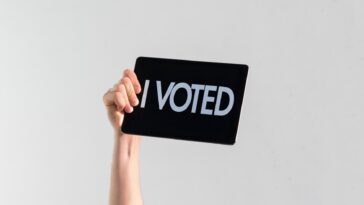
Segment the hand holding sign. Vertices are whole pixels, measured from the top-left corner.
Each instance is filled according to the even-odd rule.
[[[106,109],[107,107],[108,115],[109,119],[114,129],[117,133],[120,132],[120,126],[122,125],[124,117],[124,112],[129,113],[133,112],[133,106],[136,106],[140,103],[136,95],[141,92],[141,87],[137,77],[135,73],[131,69],[126,69],[121,80],[105,93],[103,99]]]

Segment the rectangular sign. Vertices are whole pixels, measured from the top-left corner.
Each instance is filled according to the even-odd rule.
[[[240,64],[215,63],[183,60],[167,59],[144,57],[139,57],[136,62],[135,71],[142,87],[142,92],[137,95],[140,103],[135,107],[133,112],[129,114],[125,114],[122,130],[124,133],[177,139],[226,144],[233,145],[235,141],[238,128],[240,114],[248,70],[248,66]]]

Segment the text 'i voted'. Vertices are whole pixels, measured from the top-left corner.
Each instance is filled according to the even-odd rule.
[[[173,111],[178,112],[182,112],[187,111],[192,113],[196,113],[198,103],[201,103],[201,109],[198,113],[206,115],[223,116],[227,115],[231,110],[233,106],[234,102],[234,94],[232,90],[228,87],[222,86],[209,85],[197,84],[188,84],[184,82],[174,83],[176,82],[170,82],[166,91],[162,91],[162,82],[157,80],[156,82],[156,90],[154,91],[149,89],[150,80],[146,79],[145,82],[142,97],[140,108],[145,108],[148,95],[149,92],[156,92],[157,94],[158,104],[159,110],[163,110],[168,100],[169,105]],[[178,90],[184,90],[187,94],[183,104],[181,105],[176,105],[175,100],[175,95]],[[222,108],[221,103],[222,98],[225,93],[229,99],[227,107]],[[207,106],[208,103],[215,103],[214,109],[208,109]],[[203,93],[202,99],[199,99],[199,92]]]

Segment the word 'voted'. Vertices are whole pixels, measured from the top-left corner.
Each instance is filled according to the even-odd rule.
[[[197,105],[199,102],[199,96],[200,90],[203,94],[202,101],[200,101],[201,105],[201,114],[209,115],[222,116],[227,115],[231,110],[233,106],[234,102],[234,93],[229,87],[221,86],[194,84],[189,85],[189,84],[183,82],[177,83],[171,81],[167,89],[163,95],[162,88],[162,82],[157,80],[156,83],[156,88],[157,96],[158,100],[159,110],[163,109],[168,99],[169,99],[169,104],[172,110],[176,112],[182,112],[187,110],[190,106],[192,101],[191,113],[196,113]],[[187,94],[185,101],[182,105],[176,105],[175,100],[175,96],[176,92],[181,89],[184,90]],[[147,98],[150,80],[146,79],[145,82],[142,97],[141,103],[140,107],[144,109]],[[225,108],[221,108],[221,101],[223,93],[227,94],[229,98],[228,104]],[[207,109],[207,103],[215,103],[214,109]],[[215,96],[209,95],[214,92],[218,92]],[[214,100],[216,95],[216,101]]]

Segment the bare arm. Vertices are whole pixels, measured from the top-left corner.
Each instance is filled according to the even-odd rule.
[[[128,69],[124,73],[123,78],[106,93],[103,98],[106,109],[107,107],[108,116],[114,130],[114,142],[115,140],[111,176],[110,194],[109,199],[109,205],[141,205],[143,204],[141,195],[139,173],[139,154],[140,138],[139,136],[126,134],[121,132],[120,128],[123,122],[124,114],[125,112],[130,113],[133,111],[133,106],[137,106],[139,102],[135,94],[141,92],[141,87],[137,78],[134,72]]]

